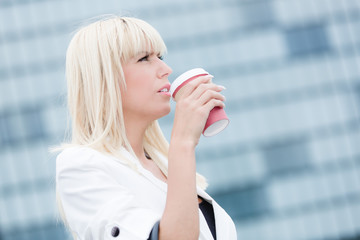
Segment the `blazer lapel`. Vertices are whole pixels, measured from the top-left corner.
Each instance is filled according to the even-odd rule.
[[[210,230],[207,224],[207,222],[202,212],[199,207],[199,211],[200,229],[200,235],[199,239],[202,240],[214,240],[214,239]]]
[[[166,193],[167,191],[167,184],[162,181],[154,176],[152,173],[144,168],[143,167],[137,159],[124,148],[122,148],[121,151],[121,153],[125,156],[132,162],[136,165],[137,169],[141,175],[148,179],[148,180],[156,186],[162,191]]]
[[[211,232],[209,228],[206,220],[202,212],[199,207],[200,225],[200,239],[208,240],[212,240],[214,239]],[[198,196],[202,197],[203,199],[211,204],[213,204],[213,200],[205,191],[198,187],[197,188],[197,192]],[[216,220],[216,215],[215,218],[215,225],[217,221]]]
[[[211,197],[203,190],[199,188],[197,188],[198,195],[200,196],[212,204],[214,210],[215,222],[217,240],[230,240],[236,239],[236,230],[231,229],[234,228],[233,223],[230,217],[220,205]],[[208,227],[207,229],[208,229],[210,235],[209,237],[207,233],[205,239],[213,239],[210,231]],[[206,228],[207,224],[205,220]]]
[[[197,188],[197,194],[201,197],[206,200],[210,203],[212,203],[214,201],[212,197],[211,199],[211,196],[207,194],[204,190],[198,187]]]
[[[145,177],[151,182],[155,185],[161,190],[166,193],[167,191],[167,184],[156,177],[149,171],[142,167],[139,170],[144,177]]]

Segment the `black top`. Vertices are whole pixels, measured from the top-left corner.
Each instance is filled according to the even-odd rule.
[[[202,212],[205,218],[213,236],[214,240],[216,240],[216,234],[215,219],[213,205],[208,202],[204,200],[199,204],[200,209]]]
[[[203,199],[202,198],[202,202],[199,205],[199,207],[203,214],[206,220],[211,232],[214,239],[215,240],[216,240],[216,232],[215,221],[214,210],[212,204],[211,204]],[[160,224],[159,220],[154,226],[152,230],[148,239],[149,240],[158,240],[159,222]]]

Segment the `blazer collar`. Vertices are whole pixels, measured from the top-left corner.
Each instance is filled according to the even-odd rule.
[[[167,184],[156,177],[149,171],[142,166],[138,159],[129,152],[124,148],[123,148],[120,150],[122,155],[125,157],[132,163],[136,166],[136,171],[137,171],[143,176],[156,186],[162,191],[166,193],[167,191]],[[162,155],[159,157],[164,158]]]
[[[163,192],[167,192],[167,184],[162,181],[154,176],[151,172],[146,169],[140,164],[139,160],[124,148],[121,148],[121,154],[125,157],[132,163],[136,166],[136,170],[149,180],[151,182],[161,189]],[[212,204],[213,200],[204,190],[199,187],[197,187],[197,194],[201,197],[207,201]],[[168,166],[168,162],[165,156],[164,157],[161,153],[157,152],[158,155],[162,161],[166,166]]]

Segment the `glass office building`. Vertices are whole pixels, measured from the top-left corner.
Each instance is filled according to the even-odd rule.
[[[159,30],[169,48],[165,60],[174,70],[171,81],[180,73],[193,67],[203,67],[215,76],[214,82],[226,86],[226,111],[231,121],[226,130],[211,138],[202,137],[197,151],[198,171],[207,177],[210,185],[208,191],[233,218],[237,227],[238,239],[255,240],[340,240],[360,239],[360,0],[184,0],[140,0],[136,1],[114,0],[0,0],[0,240],[41,239],[71,239],[57,217],[55,198],[55,154],[50,154],[48,148],[61,142],[67,127],[66,94],[64,71],[66,48],[74,31],[95,16],[111,13],[142,18]],[[159,122],[169,140],[174,111]]]

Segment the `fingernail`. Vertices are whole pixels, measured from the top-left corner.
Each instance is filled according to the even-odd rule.
[[[221,85],[217,85],[224,90],[226,89],[226,87]]]

